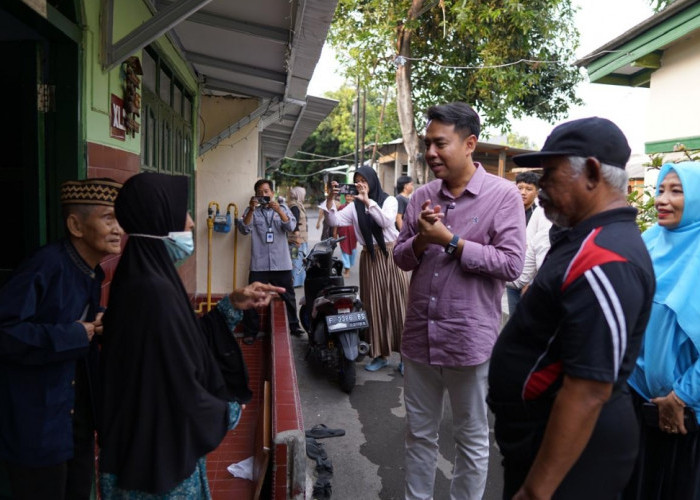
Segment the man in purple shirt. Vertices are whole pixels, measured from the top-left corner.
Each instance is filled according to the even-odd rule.
[[[481,499],[485,488],[489,447],[489,431],[486,406],[488,363],[500,324],[504,283],[521,275],[525,250],[525,221],[520,194],[511,182],[492,175],[472,159],[480,129],[479,115],[467,104],[457,102],[429,108],[425,137],[426,161],[437,179],[418,189],[408,204],[403,227],[394,250],[395,261],[399,267],[412,273],[401,351],[405,366],[404,394],[406,411],[406,499],[432,499],[438,450],[438,430],[442,416],[444,391],[448,392],[452,406],[456,452],[451,492],[451,499]]]

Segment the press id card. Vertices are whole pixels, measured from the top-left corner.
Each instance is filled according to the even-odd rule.
[[[271,232],[267,232],[266,235],[266,243],[270,244],[274,242],[274,234]]]

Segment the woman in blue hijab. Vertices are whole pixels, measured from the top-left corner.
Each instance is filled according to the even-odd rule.
[[[697,499],[700,494],[700,433],[688,429],[697,423],[697,416],[684,416],[692,408],[700,416],[700,161],[663,165],[658,177],[655,206],[658,213],[658,223],[642,235],[651,256],[656,278],[656,290],[643,344],[635,369],[628,382],[637,394],[638,407],[643,420],[638,461],[635,473],[626,491],[625,499]],[[655,404],[641,408],[644,402]]]

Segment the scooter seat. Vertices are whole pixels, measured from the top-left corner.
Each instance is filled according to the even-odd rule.
[[[359,290],[359,286],[332,286],[322,290],[322,294],[324,297],[329,295],[342,294],[357,294]]]

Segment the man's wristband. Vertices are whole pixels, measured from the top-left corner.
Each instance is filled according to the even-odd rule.
[[[449,255],[455,255],[457,251],[458,248],[459,236],[455,235],[454,234],[451,240],[444,248],[445,253]]]

